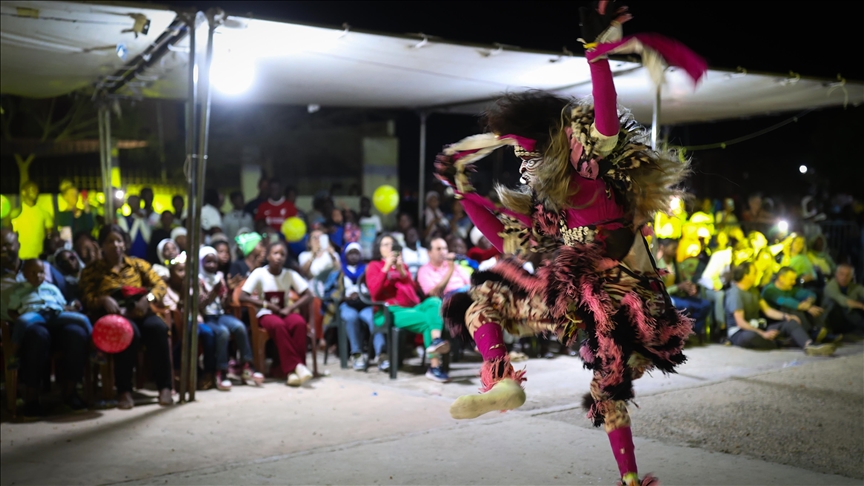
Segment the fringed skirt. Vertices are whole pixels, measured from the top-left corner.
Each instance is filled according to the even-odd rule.
[[[488,271],[473,273],[471,290],[463,294],[456,294],[444,302],[443,310],[444,318],[454,336],[470,332],[486,322],[496,322],[514,336],[541,334],[555,335],[561,343],[570,346],[578,339],[578,330],[584,329],[585,337],[579,350],[586,368],[593,370],[600,389],[611,400],[628,400],[633,397],[632,378],[655,368],[667,373],[674,372],[674,368],[686,360],[681,350],[692,328],[691,322],[673,307],[661,279],[655,276],[638,275],[621,262],[605,258],[592,246],[562,246],[547,263],[532,274],[523,268],[524,261],[517,257],[504,258]],[[649,361],[639,370],[629,370],[630,363]]]

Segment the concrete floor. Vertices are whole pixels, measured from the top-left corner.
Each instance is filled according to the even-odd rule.
[[[528,403],[516,412],[488,414],[474,421],[455,421],[448,416],[449,403],[459,394],[477,392],[479,362],[456,363],[451,374],[456,382],[441,385],[404,371],[395,382],[378,372],[361,373],[339,369],[337,360],[324,368],[332,374],[297,390],[269,380],[262,388],[236,386],[229,394],[216,391],[198,392],[198,402],[165,408],[144,404],[131,411],[108,410],[53,417],[37,423],[1,423],[0,428],[0,484],[606,484],[616,484],[617,470],[604,432],[591,427],[576,404],[591,378],[578,359],[562,356],[552,360],[532,360],[519,364],[528,368]],[[637,382],[637,407],[632,407],[637,456],[642,472],[653,471],[665,484],[756,485],[864,485],[864,343],[845,344],[834,358],[808,358],[799,351],[754,352],[716,345],[688,349],[689,360],[678,375],[645,377]]]

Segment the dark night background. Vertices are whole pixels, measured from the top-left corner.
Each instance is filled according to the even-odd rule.
[[[857,2],[682,2],[638,1],[626,2],[634,18],[625,25],[625,34],[651,31],[679,39],[706,58],[712,68],[746,68],[749,72],[790,73],[835,80],[839,74],[851,81],[864,81],[864,66],[858,53],[852,50],[856,19],[850,14]],[[186,1],[166,3],[175,8],[199,8],[220,7],[231,14],[336,27],[348,22],[352,29],[396,34],[423,33],[448,40],[485,44],[499,43],[531,49],[561,51],[564,46],[577,53],[582,51],[579,41],[578,8],[590,2],[250,2]],[[842,192],[864,197],[864,159],[855,145],[863,130],[861,99],[851,99],[848,108],[831,108],[808,113],[796,121],[768,134],[726,148],[692,152],[695,171],[689,185],[699,196],[743,196],[756,189],[794,201],[815,188],[834,194]],[[683,126],[669,127],[669,142],[687,146],[719,143],[758,131],[795,116],[796,112],[775,116]],[[445,144],[481,130],[473,117],[434,114],[429,118],[427,162]],[[405,112],[396,115],[397,134],[400,138],[400,175],[404,189],[417,180],[418,120],[416,114]],[[798,167],[803,164],[816,169],[806,176],[799,174]]]

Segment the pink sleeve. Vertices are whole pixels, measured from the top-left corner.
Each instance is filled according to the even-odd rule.
[[[614,136],[618,134],[619,130],[619,121],[617,111],[617,98],[611,70],[607,59],[603,58],[589,63],[592,80],[592,91],[595,107],[595,127],[602,135],[609,136]]]
[[[432,273],[429,270],[428,264],[420,267],[417,274],[417,282],[421,289],[428,295],[431,290],[436,286]]]
[[[463,208],[470,219],[479,230],[492,244],[499,252],[503,250],[503,240],[498,234],[503,232],[503,225],[493,213],[479,201],[475,199],[484,200],[478,195],[470,193],[464,195],[462,202]]]

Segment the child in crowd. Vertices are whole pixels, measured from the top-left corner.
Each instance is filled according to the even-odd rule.
[[[77,311],[81,308],[68,306],[66,300],[58,288],[54,285],[45,281],[45,266],[39,259],[24,260],[22,271],[25,281],[19,283],[10,290],[8,307],[10,317],[16,318],[12,334],[12,342],[17,347],[21,342],[26,328],[37,323],[50,327],[71,324],[75,324],[81,327],[86,331],[88,336],[92,333],[92,327],[89,319]],[[17,360],[13,357],[13,364],[17,366]]]
[[[296,271],[283,268],[287,258],[287,248],[284,242],[278,241],[269,245],[267,253],[267,266],[255,269],[251,273],[242,288],[241,302],[249,303],[260,309],[257,314],[260,326],[267,330],[276,345],[280,360],[281,369],[288,377],[286,384],[290,386],[299,386],[313,377],[313,373],[305,366],[307,326],[306,321],[298,312],[313,299],[307,283]],[[298,299],[292,302],[289,295],[292,290],[298,294]]]
[[[205,321],[214,332],[216,340],[216,384],[218,389],[224,391],[231,391],[231,382],[227,377],[229,368],[228,353],[229,336],[233,336],[238,349],[241,355],[242,369],[242,382],[262,385],[264,379],[263,375],[252,367],[253,356],[246,327],[240,320],[224,311],[224,306],[227,301],[228,291],[228,285],[225,281],[224,275],[219,269],[218,251],[208,246],[200,250],[201,312]]]

